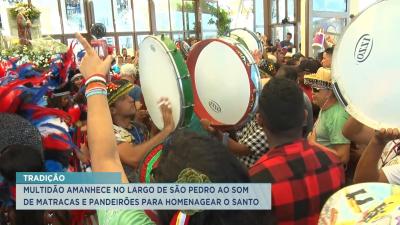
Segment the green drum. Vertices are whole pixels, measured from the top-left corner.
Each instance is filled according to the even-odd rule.
[[[173,116],[176,128],[187,127],[192,119],[193,109],[193,96],[191,82],[188,70],[181,52],[177,49],[173,41],[164,36],[147,36],[140,45],[139,52],[139,67],[141,88],[146,106],[150,116],[157,128],[162,129],[164,124],[158,102],[161,97],[167,97],[171,103]]]

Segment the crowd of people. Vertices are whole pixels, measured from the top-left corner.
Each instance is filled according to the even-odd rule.
[[[182,128],[176,129],[169,98],[160,98],[159,103],[164,125],[162,131],[156,128],[147,112],[138,77],[138,54],[131,58],[124,48],[114,61],[112,55],[101,60],[84,37],[77,33],[77,38],[86,51],[77,68],[71,69],[68,74],[68,84],[46,96],[46,108],[63,111],[69,115],[67,119],[59,119],[57,125],[67,130],[75,147],[67,144],[63,152],[42,143],[43,132],[26,119],[14,114],[0,113],[0,131],[2,135],[0,149],[1,198],[2,208],[0,224],[194,224],[278,224],[282,225],[299,224],[317,224],[322,207],[328,198],[337,191],[350,184],[362,182],[381,182],[400,184],[399,130],[393,129],[376,131],[364,125],[348,114],[333,93],[331,69],[333,48],[329,48],[324,51],[320,60],[305,57],[299,53],[289,54],[294,46],[291,42],[292,34],[288,32],[286,40],[272,45],[265,36],[261,38],[265,47],[265,53],[254,52],[253,56],[261,72],[263,88],[260,96],[258,113],[242,127],[227,133],[210,126],[210,121],[200,118],[202,133]],[[139,183],[139,165],[147,154],[162,142],[163,148],[157,167],[151,171],[152,182],[170,183],[177,182],[189,182],[187,175],[198,177],[205,182],[224,183],[272,183],[272,210],[264,211],[234,210],[223,210],[191,212],[166,210],[150,213],[139,210],[107,210],[70,212],[66,211],[15,211],[15,171],[121,172],[123,183]],[[189,215],[182,221],[177,221],[181,214]],[[110,74],[114,75],[111,81],[107,80]]]

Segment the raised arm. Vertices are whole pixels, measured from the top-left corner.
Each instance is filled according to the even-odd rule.
[[[94,172],[121,172],[122,182],[127,183],[128,181],[123,169],[119,156],[116,150],[116,142],[113,130],[111,115],[109,109],[106,95],[102,94],[98,94],[87,97],[88,111],[87,128],[88,142],[92,168]],[[82,60],[80,67],[80,71],[86,79],[94,75],[104,77],[109,71],[111,65],[112,57],[108,56],[103,62],[90,45],[85,38],[84,38],[78,33],[76,37],[82,45],[86,52],[85,56]]]
[[[354,177],[354,183],[367,182],[388,182],[388,179],[385,174],[381,169],[378,169],[378,162],[380,158],[384,148],[389,141],[394,139],[398,139],[400,136],[399,129],[383,129],[379,131],[376,131],[362,155],[357,165]]]

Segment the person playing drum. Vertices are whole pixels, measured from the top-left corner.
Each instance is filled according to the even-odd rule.
[[[347,121],[343,130],[343,134],[358,145],[365,147],[362,151],[362,154],[358,162],[354,177],[354,183],[367,182],[382,182],[400,185],[400,167],[399,144],[400,134],[398,129],[390,129],[377,131],[361,123],[351,116],[348,121]]]
[[[349,116],[342,106],[338,102],[336,97],[333,93],[331,82],[331,70],[322,67],[318,69],[317,73],[306,75],[304,77],[305,84],[312,87],[313,97],[313,103],[317,105],[321,108],[320,113],[312,131],[308,137],[310,144],[318,147],[327,151],[330,151],[336,154],[344,165],[349,161],[350,145],[350,141],[342,135],[342,129]]]
[[[119,80],[108,84],[107,89],[107,97],[113,123],[114,132],[117,142],[117,149],[129,181],[132,182],[136,180],[136,175],[134,171],[146,153],[152,149],[156,145],[162,142],[175,129],[171,111],[162,111],[162,113],[164,124],[164,129],[153,137],[150,139],[148,129],[142,124],[131,120],[136,115],[136,110],[133,99],[129,96],[129,92],[132,90],[133,86],[128,80]],[[168,99],[162,99],[164,104]]]

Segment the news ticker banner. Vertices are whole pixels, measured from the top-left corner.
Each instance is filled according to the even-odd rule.
[[[263,183],[170,183],[158,183],[144,184],[140,183],[120,184],[121,178],[120,173],[17,173],[16,194],[16,209],[21,210],[43,210],[47,209],[58,210],[75,210],[84,209],[88,210],[107,209],[174,210],[265,210],[271,209],[271,185]]]

